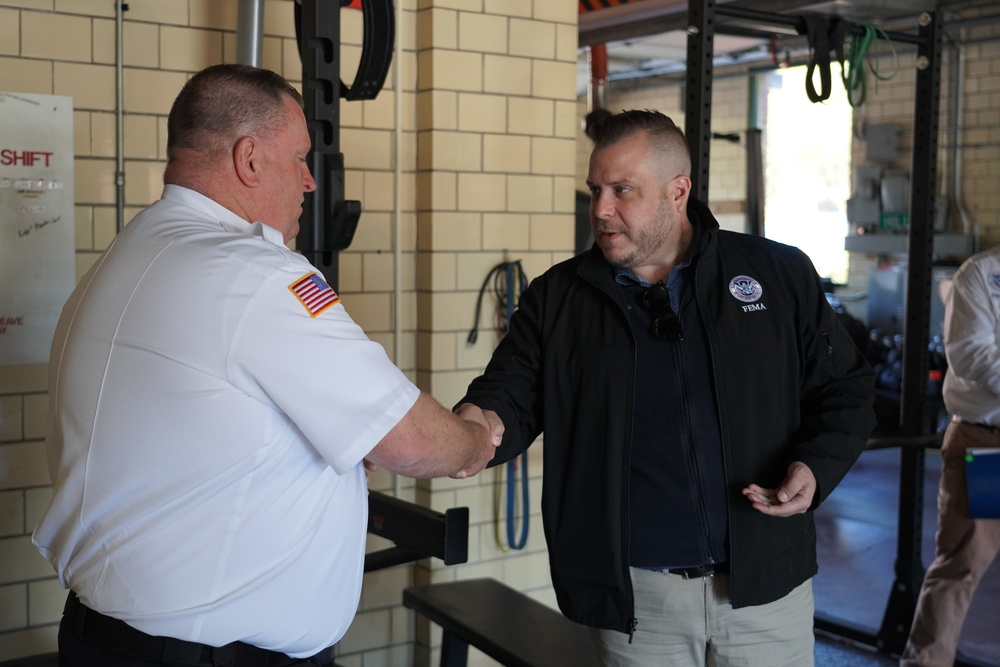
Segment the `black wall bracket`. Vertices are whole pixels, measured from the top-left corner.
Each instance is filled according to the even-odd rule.
[[[341,58],[340,53],[341,7],[350,3],[343,0],[303,0],[295,3],[295,26],[302,67],[304,111],[312,143],[307,162],[317,184],[316,192],[306,194],[296,248],[322,272],[327,282],[336,289],[338,285],[338,253],[350,246],[362,212],[361,202],[345,199],[345,160],[340,148],[340,100],[373,100],[383,86],[392,58],[395,28],[392,0],[366,0],[362,5],[364,28],[361,61],[353,85],[347,88],[340,79]]]
[[[372,490],[369,494],[369,513],[368,532],[392,541],[396,546],[366,554],[364,571],[368,572],[431,557],[437,557],[447,565],[466,563],[468,559],[468,541],[469,507],[451,508],[442,513]]]

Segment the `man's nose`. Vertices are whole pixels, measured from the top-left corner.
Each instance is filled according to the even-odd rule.
[[[317,185],[307,165],[303,165],[303,169],[305,170],[305,177],[303,182],[304,192],[312,192],[317,189]]]
[[[609,197],[603,193],[593,196],[591,208],[595,218],[604,220],[612,217],[614,213],[614,208],[610,201]]]

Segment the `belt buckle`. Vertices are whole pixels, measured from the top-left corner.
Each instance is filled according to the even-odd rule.
[[[683,575],[684,579],[689,579],[711,577],[715,575],[715,570],[714,565],[705,565],[694,568],[688,568],[683,571]]]

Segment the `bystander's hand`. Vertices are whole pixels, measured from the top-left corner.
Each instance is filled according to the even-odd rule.
[[[811,506],[816,487],[815,477],[807,465],[801,462],[793,462],[789,467],[785,478],[777,489],[766,489],[755,484],[751,484],[742,490],[743,495],[749,499],[756,510],[772,516],[788,516],[803,513]]]

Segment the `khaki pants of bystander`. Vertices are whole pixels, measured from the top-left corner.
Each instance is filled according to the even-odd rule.
[[[938,498],[938,527],[936,535],[936,555],[924,577],[909,638],[900,661],[900,667],[951,667],[954,662],[963,621],[978,583],[1000,549],[1000,519],[970,519],[965,464],[966,449],[977,447],[1000,447],[1000,429],[954,421],[946,429],[941,449],[942,469]]]

